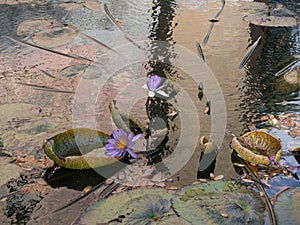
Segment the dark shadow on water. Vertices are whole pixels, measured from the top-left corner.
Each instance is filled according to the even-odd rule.
[[[129,162],[125,158],[121,161],[111,165],[95,168],[94,169],[80,170],[67,169],[62,167],[58,167],[54,169],[49,167],[45,172],[43,177],[48,184],[53,188],[64,187],[71,189],[82,191],[85,187],[89,186],[93,187],[100,183],[104,181],[108,178],[114,175],[126,166]]]
[[[45,180],[52,188],[65,187],[76,190],[82,191],[85,187],[90,186],[94,186],[98,184],[106,179],[100,175],[94,170],[92,169],[78,171],[80,170],[74,170],[63,168],[58,168],[50,177],[46,177],[48,176],[53,172],[52,169],[48,169],[45,173]]]

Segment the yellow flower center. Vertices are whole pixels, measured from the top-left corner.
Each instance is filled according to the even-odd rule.
[[[120,149],[125,149],[127,145],[127,144],[121,141],[120,140],[117,144],[117,148]]]

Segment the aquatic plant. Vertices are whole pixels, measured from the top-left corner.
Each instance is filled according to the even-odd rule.
[[[227,224],[238,224],[234,221],[243,221],[239,224],[263,224],[265,218],[263,213],[265,208],[264,202],[258,197],[258,194],[242,188],[226,190],[229,182],[219,181],[208,182],[184,187],[178,190],[168,190],[161,188],[144,188],[132,190],[113,195],[108,198],[101,201],[88,208],[88,210],[81,215],[76,224],[95,224],[99,223],[138,224],[204,224],[208,225]]]
[[[254,196],[249,194],[243,193],[236,193],[234,198],[230,198],[227,205],[225,210],[226,210],[231,219],[231,224],[264,224],[263,221],[264,206],[261,202],[257,201],[253,198]]]
[[[114,133],[112,133],[113,138],[106,140],[109,142],[105,145],[106,151],[106,153],[110,156],[114,158],[122,156],[125,156],[126,153],[128,153],[134,158],[138,158],[137,154],[133,152],[131,148],[134,146],[136,140],[142,136],[142,134],[139,134],[135,136],[132,135],[134,134],[127,134],[124,130],[120,129],[112,132]]]
[[[275,161],[278,162],[280,159],[282,153],[282,149],[281,143],[278,139],[271,135],[265,132],[261,131],[254,131],[243,134],[244,135],[238,138],[233,136],[232,143],[233,149],[245,160],[257,164],[270,165],[271,161],[270,159],[270,155],[274,156]]]
[[[130,215],[128,219],[126,221],[131,223],[129,224],[148,224],[152,222],[150,221],[157,221],[163,218],[165,214],[171,212],[171,202],[166,199],[160,198],[155,202],[154,203],[152,199],[148,199],[144,200],[149,202],[148,203],[145,208],[141,208],[141,211],[134,212],[134,213]]]
[[[75,128],[58,134],[51,138],[47,140],[43,147],[45,152],[47,156],[51,159],[58,165],[66,168],[73,169],[86,169],[98,167],[107,165],[112,164],[118,160],[113,158],[106,155],[104,146],[109,138],[109,135],[102,132],[86,128]]]
[[[142,87],[146,87],[148,88],[148,95],[149,97],[153,97],[157,94],[161,95],[165,97],[169,97],[169,95],[163,91],[161,89],[165,87],[166,85],[163,83],[162,78],[157,75],[152,75],[148,81],[146,86],[145,85]]]

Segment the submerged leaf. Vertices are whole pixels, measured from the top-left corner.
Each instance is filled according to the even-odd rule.
[[[54,28],[46,29],[35,34],[32,39],[35,43],[41,46],[49,48],[52,48],[64,45],[73,42],[74,38],[80,34],[75,30],[68,27],[56,27]]]
[[[26,20],[20,23],[17,29],[17,34],[20,35],[32,35],[36,33],[51,27],[51,26],[56,25],[61,25],[58,21],[51,19],[36,19],[32,20]]]

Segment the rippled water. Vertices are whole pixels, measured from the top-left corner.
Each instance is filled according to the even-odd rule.
[[[162,75],[168,70],[174,83],[185,91],[187,100],[185,107],[189,107],[188,102],[192,104],[197,114],[186,114],[191,125],[199,120],[200,134],[220,141],[220,149],[215,170],[215,174],[224,174],[226,178],[233,178],[237,176],[231,163],[230,137],[227,133],[219,134],[218,132],[225,128],[238,135],[248,130],[251,125],[255,124],[259,126],[259,118],[264,115],[272,114],[276,115],[290,112],[299,113],[300,109],[299,87],[283,86],[282,81],[274,77],[275,73],[293,60],[292,56],[300,52],[299,35],[300,27],[286,28],[264,28],[248,24],[242,20],[242,15],[239,10],[243,1],[226,1],[226,5],[220,17],[220,21],[214,24],[208,43],[204,46],[202,42],[211,24],[209,20],[214,17],[221,7],[221,1],[167,0],[117,1],[119,0],[102,1],[102,5],[107,3],[111,12],[120,23],[127,35],[146,50],[145,52],[138,49],[124,38],[124,34],[109,20],[103,11],[97,12],[84,8],[70,11],[57,6],[61,1],[36,1],[31,4],[0,5],[0,28],[1,70],[0,81],[6,81],[0,85],[0,104],[24,102],[51,109],[52,113],[63,113],[68,119],[59,121],[67,127],[66,123],[76,126],[85,125],[93,128],[95,124],[106,132],[110,132],[112,127],[108,112],[108,102],[117,96],[125,109],[126,105],[135,106],[132,110],[145,122],[149,116],[153,118],[160,117],[172,132],[161,148],[171,149],[178,144],[178,133],[182,118],[170,122],[165,115],[172,109],[172,105],[148,101],[147,108],[145,107],[146,97],[139,97],[138,86],[140,81],[144,82],[146,76],[154,73]],[[91,46],[91,50],[76,51],[98,61],[100,65],[89,67],[81,80],[77,77],[61,77],[59,71],[67,67],[70,62],[63,58],[51,62],[49,55],[35,55],[40,51],[31,47],[18,44],[6,38],[5,35],[16,37],[17,26],[23,21],[36,18],[52,18],[64,24],[72,25],[82,32],[74,41],[75,45],[87,44]],[[63,95],[55,93],[37,92],[18,86],[15,82],[25,82],[52,85],[57,88],[78,91],[78,88],[92,99],[81,99],[68,95]],[[193,158],[179,174],[183,183],[190,183],[196,178],[197,158]],[[248,48],[261,34],[263,38],[258,47],[244,68],[240,70],[238,67]],[[96,39],[111,47],[121,51],[121,57],[115,55],[103,56],[105,49],[89,39],[84,34]],[[204,99],[200,102],[197,96],[198,80],[193,77],[201,78],[204,85]],[[103,85],[100,78],[111,75],[106,69],[111,64],[121,65]],[[196,40],[202,45],[205,58],[205,63],[197,56]],[[300,12],[300,1],[287,1],[287,6]],[[206,100],[212,100],[211,115],[203,114]],[[56,75],[54,80],[41,75],[37,69],[43,69]],[[126,56],[136,53],[135,63],[127,63]],[[169,153],[163,151],[160,156],[153,159],[159,161]],[[29,41],[31,37],[25,36],[18,38]],[[81,113],[81,116],[70,118],[76,112]],[[186,68],[182,67],[178,61],[186,62]],[[24,75],[24,68],[33,73]],[[103,87],[100,93],[95,88]],[[133,87],[125,86],[129,83],[133,83]],[[188,142],[193,135],[189,133]],[[58,55],[51,55],[54,59]],[[132,80],[138,80],[137,84]]]
[[[216,163],[215,174],[224,174],[226,179],[236,178],[237,174],[231,162],[230,136],[225,129],[239,135],[249,130],[252,125],[265,126],[259,122],[260,116],[272,114],[277,115],[290,112],[300,114],[300,97],[299,86],[287,85],[283,79],[275,78],[274,74],[293,60],[293,55],[300,53],[299,26],[291,28],[266,28],[250,25],[242,20],[242,15],[239,10],[243,1],[228,0],[218,22],[214,24],[208,42],[204,46],[203,41],[211,25],[210,21],[221,8],[221,1],[215,0],[140,0],[116,0],[102,1],[102,7],[105,2],[126,33],[125,34],[112,23],[105,14],[104,10],[94,11],[85,7],[70,11],[57,5],[63,1],[44,0],[10,5],[0,4],[0,104],[17,103],[26,103],[37,105],[43,112],[49,110],[51,134],[38,137],[42,140],[26,141],[31,144],[29,149],[25,149],[16,138],[12,143],[13,147],[32,153],[42,141],[55,133],[68,128],[84,126],[103,130],[109,134],[113,127],[107,104],[113,99],[117,99],[118,105],[126,110],[130,110],[146,123],[150,117],[155,128],[169,128],[169,136],[157,147],[162,151],[151,160],[157,163],[172,153],[183,160],[177,163],[185,167],[176,175],[179,184],[187,184],[196,180],[199,157],[199,150],[195,152],[186,164],[184,160],[195,140],[204,135],[211,138],[218,143],[220,148]],[[72,25],[80,30],[73,43],[56,48],[60,52],[70,53],[95,60],[95,64],[91,66],[85,61],[78,65],[75,60],[18,43],[5,36],[11,36],[28,42],[32,41],[30,36],[17,36],[17,28],[24,20],[52,18],[65,25]],[[172,101],[157,101],[147,100],[146,91],[142,91],[141,87],[146,80],[146,76],[157,74],[165,76],[165,70],[169,72],[172,86],[180,90]],[[17,84],[19,82],[32,83],[75,92],[75,94],[52,93],[33,90]],[[239,70],[239,65],[248,48],[261,35],[262,40],[244,68]],[[291,9],[300,13],[300,1],[282,1]],[[200,102],[197,95],[199,81],[204,82],[204,98]],[[198,56],[195,41],[202,45],[205,63]],[[118,51],[118,55],[113,52],[106,55],[107,50],[91,37]],[[206,100],[211,100],[211,114],[207,116],[204,112]],[[290,143],[289,136],[283,137],[285,154]],[[286,155],[287,162],[293,166],[298,165],[292,156]],[[168,117],[168,113],[174,113],[174,107],[180,115],[173,120]],[[299,145],[299,136],[293,140],[293,145]],[[86,70],[80,75],[74,75],[82,68]],[[54,181],[53,187],[65,185]],[[172,152],[179,146],[181,154]],[[64,74],[65,71],[72,71],[72,76]],[[47,71],[51,77],[47,76],[40,71]],[[95,176],[93,183],[98,181],[99,177]],[[132,42],[125,38],[127,34]],[[7,131],[3,128],[3,136]],[[79,190],[85,185],[80,184]],[[182,135],[182,130],[187,131]]]
[[[219,21],[213,28],[209,42],[203,49],[206,61],[221,88],[227,107],[223,109],[227,117],[226,121],[228,129],[238,134],[248,129],[249,125],[256,122],[260,116],[267,114],[276,114],[299,111],[299,88],[288,89],[279,89],[280,83],[273,77],[277,71],[292,60],[291,56],[299,52],[299,27],[289,28],[271,28],[265,29],[245,23],[241,20],[240,5],[239,1],[228,1]],[[172,1],[139,1],[139,5],[133,1],[107,1],[111,12],[121,23],[128,36],[140,42],[148,52],[148,62],[144,62],[144,67],[149,71],[145,73],[161,73],[163,69],[169,67],[166,63],[172,64],[178,53],[174,49],[175,44],[181,46],[192,54],[196,54],[195,41],[202,42],[210,25],[208,21],[214,16],[221,6],[221,1],[194,1],[190,0]],[[6,35],[15,36],[18,25],[26,19],[43,18],[53,18],[62,23],[72,25],[80,29],[84,33],[103,42],[112,47],[123,45],[128,42],[122,36],[122,32],[115,27],[104,13],[92,11],[86,8],[71,11],[58,7],[59,1],[49,1],[39,2],[32,4],[2,5],[1,10],[1,45],[6,58],[11,50],[21,58],[32,50],[28,47],[17,45],[3,36]],[[238,65],[246,51],[249,44],[260,35],[264,36],[262,42],[244,69],[238,70]],[[203,126],[203,135],[210,135],[211,129],[206,117],[200,116],[200,120]],[[182,75],[176,67],[171,72],[177,82],[187,79],[190,75]],[[187,84],[187,88],[194,101],[198,101],[194,94],[197,93],[195,80],[191,85]],[[299,11],[299,3],[290,1],[288,6]],[[157,40],[165,43],[164,49],[157,45]],[[84,43],[84,38],[77,38],[77,43]],[[203,104],[194,103],[201,107],[198,111],[202,113]],[[202,62],[194,61],[195,65]],[[24,36],[24,40],[29,38]]]

